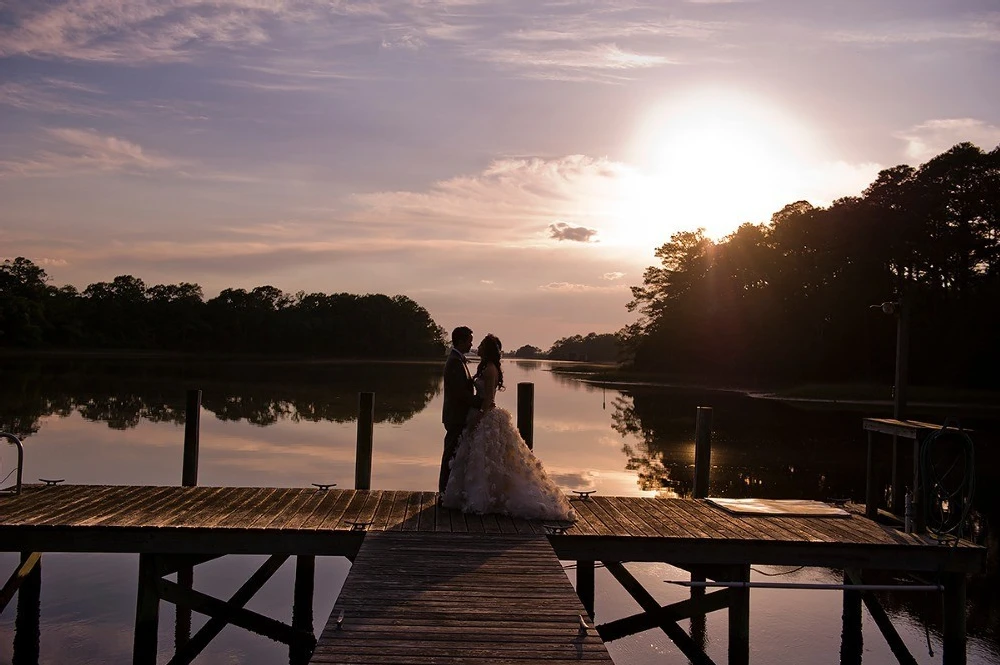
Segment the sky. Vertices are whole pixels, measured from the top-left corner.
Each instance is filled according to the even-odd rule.
[[[448,331],[459,324],[499,335],[508,351],[528,343],[546,349],[561,336],[616,331],[635,319],[625,306],[658,248],[675,232],[700,228],[719,240],[745,222],[764,223],[784,204],[804,199],[818,206],[861,192],[883,167],[919,163],[963,140],[992,150],[1000,141],[1000,5],[994,0],[689,1],[577,0],[216,0],[4,0],[0,10],[0,258],[27,257],[45,269],[54,285],[85,286],[127,273],[152,284],[196,282],[210,298],[223,289],[272,285],[289,293],[381,293],[411,297]]]

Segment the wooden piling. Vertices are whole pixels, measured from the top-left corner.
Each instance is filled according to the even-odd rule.
[[[966,650],[966,577],[964,573],[948,573],[944,576],[943,639],[943,654],[942,661],[943,665],[965,665],[967,661]]]
[[[159,597],[157,589],[157,579],[155,554],[140,553],[139,558],[139,565],[136,616],[134,632],[133,659],[133,665],[156,665],[159,609]]]
[[[729,665],[749,665],[750,587],[735,588],[730,588],[729,623]],[[732,581],[743,582],[749,582],[750,566],[739,565],[733,567]]]
[[[878,514],[879,503],[877,495],[877,475],[874,457],[875,453],[873,437],[873,432],[868,429],[867,434],[866,488],[865,503],[865,516],[871,519],[875,519]]]
[[[296,561],[293,598],[292,619],[291,623],[293,630],[310,635],[314,634],[313,615],[313,600],[315,580],[315,556],[309,555],[297,555]],[[295,640],[289,647],[289,665],[305,665],[311,656],[314,645],[302,640]]]
[[[863,649],[862,614],[862,592],[853,590],[843,590],[842,629],[840,653],[840,664],[845,665],[861,665]],[[844,570],[843,582],[846,585],[860,583],[854,580],[855,576],[860,580],[860,572],[853,572]]]
[[[708,497],[711,463],[712,408],[712,407],[697,406],[695,442],[695,474],[692,495],[693,499]]]
[[[534,403],[534,384],[530,382],[519,382],[517,385],[517,427],[528,448],[533,450],[533,425]]]
[[[199,440],[200,424],[200,417],[202,390],[188,390],[186,397],[185,430],[183,455],[182,486],[196,486],[198,475]]]
[[[367,490],[371,488],[371,483],[373,448],[374,408],[375,392],[361,392],[359,396],[359,405],[357,427],[357,440],[355,488]]]
[[[577,561],[576,569],[577,589],[576,587],[577,594],[588,613],[591,618],[594,618],[595,596],[595,561]]]
[[[12,661],[14,665],[21,663],[38,663],[40,654],[40,601],[41,579],[41,554],[30,552],[21,552],[20,559],[22,567],[34,562],[18,587],[17,608],[14,631]]]

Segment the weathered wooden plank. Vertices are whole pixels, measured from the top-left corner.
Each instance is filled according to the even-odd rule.
[[[319,531],[338,528],[343,517],[358,491],[352,489],[350,490],[338,490],[335,502],[324,515],[317,515],[311,526],[314,530]],[[326,490],[332,492],[335,490]]]
[[[311,662],[401,663],[406,662],[448,663],[563,662],[611,662],[593,627],[582,629],[579,617],[585,612],[545,537],[510,534],[400,533],[369,533],[357,555]]]

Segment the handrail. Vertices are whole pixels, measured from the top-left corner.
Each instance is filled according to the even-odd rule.
[[[4,489],[0,488],[0,493],[9,493],[17,495],[21,493],[22,480],[23,458],[24,452],[23,445],[19,438],[12,434],[4,432],[0,432],[0,438],[6,438],[9,442],[17,447],[18,453],[16,484],[13,489]]]

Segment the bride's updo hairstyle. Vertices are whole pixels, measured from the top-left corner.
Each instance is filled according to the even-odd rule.
[[[491,333],[484,337],[481,344],[482,352],[480,355],[481,360],[477,368],[476,376],[481,375],[484,369],[488,364],[492,364],[496,367],[498,374],[497,390],[500,391],[504,390],[503,377],[503,371],[501,367],[501,359],[502,345],[500,339]]]

